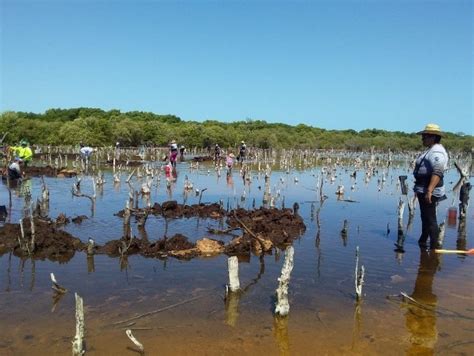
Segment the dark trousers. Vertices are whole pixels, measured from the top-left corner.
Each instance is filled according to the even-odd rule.
[[[21,174],[20,174],[15,170],[8,168],[8,173],[10,181],[11,180],[15,180],[21,178]]]
[[[432,196],[432,202],[428,203],[425,199],[425,194],[418,193],[417,195],[420,207],[421,218],[422,224],[422,232],[420,237],[418,241],[420,245],[426,245],[428,238],[430,238],[430,248],[433,249],[438,248],[438,243],[439,229],[437,221],[436,210],[438,199]]]

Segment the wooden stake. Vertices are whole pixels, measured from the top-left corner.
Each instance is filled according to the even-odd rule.
[[[229,284],[226,286],[230,292],[235,292],[240,290],[240,286],[238,264],[238,260],[237,256],[233,256],[228,258],[228,264]]]
[[[359,246],[357,246],[356,249],[356,254],[355,275],[355,280],[356,300],[360,300],[362,296],[362,287],[364,283],[364,279],[365,271],[363,264],[359,270]]]
[[[85,353],[84,340],[84,331],[85,329],[84,318],[83,299],[75,292],[76,308],[76,333],[73,342],[73,348],[72,346],[73,355],[82,355]]]
[[[288,300],[288,288],[291,274],[294,264],[293,258],[294,254],[294,248],[290,245],[286,250],[284,263],[282,268],[281,275],[278,279],[279,285],[276,291],[277,297],[277,303],[275,309],[275,313],[284,316],[288,315],[290,307]]]

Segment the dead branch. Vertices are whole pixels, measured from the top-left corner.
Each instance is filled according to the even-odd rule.
[[[117,325],[132,321],[148,316],[162,312],[191,302],[195,301],[204,297],[206,296],[204,295],[192,298],[173,304],[166,307],[161,308],[145,313],[139,315],[128,319],[116,322],[110,325]]]
[[[222,230],[209,227],[208,226],[207,230],[209,233],[214,234],[230,234],[230,232],[236,230],[240,228],[236,227],[235,227]]]
[[[250,230],[237,216],[235,210],[234,212],[234,217],[239,224],[255,239],[259,242],[260,246],[262,249],[262,251],[266,251],[269,249],[267,248],[266,247],[266,243],[265,239],[262,238]]]

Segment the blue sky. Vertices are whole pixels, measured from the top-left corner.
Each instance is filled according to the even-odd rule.
[[[58,1],[0,0],[1,41],[0,74],[0,110],[43,112],[49,108],[94,107],[109,109],[149,111],[160,114],[175,114],[183,119],[200,121],[210,119],[229,122],[248,118],[292,124],[303,123],[327,129],[355,129],[376,128],[394,131],[415,132],[430,122],[438,123],[445,131],[473,134],[473,1],[444,0],[438,1],[187,1]]]

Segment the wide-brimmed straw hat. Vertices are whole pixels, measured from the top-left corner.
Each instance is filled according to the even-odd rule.
[[[443,133],[442,133],[439,125],[430,123],[425,126],[424,130],[416,133],[420,135],[425,134],[436,135],[441,137],[442,135],[443,137]]]

